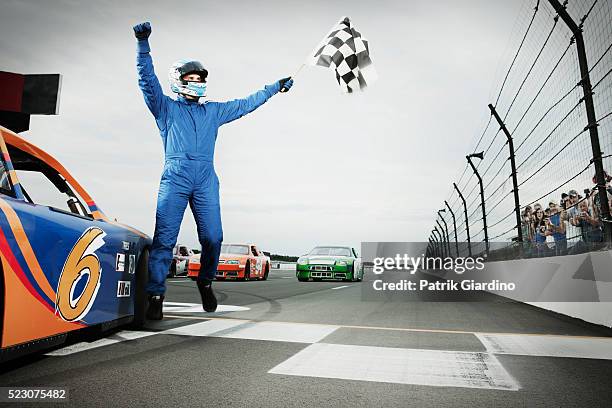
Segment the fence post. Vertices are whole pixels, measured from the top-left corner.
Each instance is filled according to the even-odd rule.
[[[446,200],[445,199],[445,204],[451,214],[453,222],[454,232],[455,241],[456,253],[457,257],[459,257],[459,250],[457,236],[456,220],[455,215],[452,209]]]
[[[439,234],[440,234],[441,240],[442,256],[445,257],[446,257],[446,239],[444,234],[443,229],[441,225],[437,219],[436,220],[436,224],[437,222],[438,227],[437,227],[435,227]],[[439,231],[438,228],[439,227]]]
[[[433,251],[434,257],[437,257],[438,255],[438,244],[436,234],[435,235],[435,230],[432,230],[432,234],[433,246]]]
[[[488,106],[491,112],[499,124],[501,129],[507,137],[510,152],[511,174],[512,178],[516,218],[516,225],[518,236],[518,241],[522,247],[523,238],[522,229],[522,222],[520,212],[520,206],[517,177],[515,158],[515,152],[513,143],[513,139],[511,135],[502,120],[499,116],[495,108],[491,103]]]
[[[601,213],[601,217],[604,230],[605,241],[609,243],[612,241],[612,229],[609,204],[605,185],[606,183],[602,159],[602,155],[597,127],[597,121],[594,108],[592,87],[590,79],[587,59],[582,31],[582,25],[578,26],[573,20],[566,10],[565,6],[560,4],[557,0],[548,0],[557,13],[566,24],[571,31],[576,42],[577,54],[581,78],[579,83],[583,88],[585,107],[588,122],[585,128],[589,130],[593,157],[592,162],[594,163]]]
[[[438,244],[439,242],[438,249],[439,255],[441,255],[441,257],[445,257],[444,242],[444,240],[441,233],[440,232],[437,227],[434,227],[435,232],[438,234]]]
[[[438,210],[438,215],[441,219],[444,224],[444,229],[446,236],[447,252],[449,257],[451,257],[450,240],[448,231],[448,227],[446,222],[444,218],[441,214],[441,212],[446,212],[445,208],[440,210]]]
[[[472,257],[471,240],[469,228],[469,221],[468,217],[466,201],[464,197],[458,187],[456,183],[453,183],[453,185],[458,194],[462,201],[464,210],[464,214],[466,226],[466,231],[469,257]]]
[[[483,219],[483,224],[485,247],[485,254],[488,255],[489,251],[489,244],[487,226],[485,205],[484,190],[483,185],[483,181],[472,161],[472,158],[477,158],[483,161],[484,155],[484,151],[479,153],[473,153],[466,156],[466,158],[478,180],[480,189],[481,202],[481,206]]]

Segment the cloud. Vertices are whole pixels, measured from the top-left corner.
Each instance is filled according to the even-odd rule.
[[[201,59],[209,70],[209,97],[220,100],[240,97],[295,71],[305,56],[340,15],[347,14],[370,41],[373,59],[381,78],[364,95],[341,95],[331,71],[307,67],[300,73],[290,94],[276,96],[253,114],[220,129],[215,163],[222,185],[221,195],[225,237],[227,241],[253,241],[274,252],[299,254],[320,243],[353,244],[376,240],[422,241],[429,233],[428,214],[440,207],[453,173],[463,165],[463,152],[480,126],[472,118],[479,118],[486,108],[489,79],[499,56],[491,44],[505,41],[508,27],[504,13],[510,6],[483,1],[430,3],[426,1],[406,2],[397,0],[375,3],[362,1],[322,2],[249,2],[133,2],[3,1],[0,28],[4,70],[27,73],[60,72],[64,77],[59,117],[32,117],[31,130],[24,135],[60,160],[82,183],[108,215],[152,233],[159,176],[164,156],[157,129],[137,86],[135,67],[135,42],[130,26],[145,19],[153,23],[151,42],[156,71],[167,93],[166,69],[175,60],[187,56]],[[187,215],[179,240],[196,247],[197,237],[191,215]],[[477,25],[465,21],[478,19]]]

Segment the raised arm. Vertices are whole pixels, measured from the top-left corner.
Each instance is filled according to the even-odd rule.
[[[167,98],[163,93],[160,83],[154,71],[153,63],[150,54],[150,48],[148,38],[151,33],[151,26],[149,22],[144,22],[133,27],[135,35],[137,39],[137,63],[138,81],[147,106],[157,121],[159,127],[164,123],[167,109]]]
[[[267,100],[280,91],[285,92],[289,90],[293,84],[293,80],[290,78],[284,78],[274,83],[266,86],[262,90],[258,91],[243,99],[238,99],[226,102],[215,103],[218,105],[218,118],[220,125],[226,124],[243,116],[253,111],[267,101]]]

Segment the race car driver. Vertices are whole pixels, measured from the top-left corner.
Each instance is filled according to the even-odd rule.
[[[219,182],[213,166],[214,151],[218,128],[253,111],[278,92],[286,92],[293,84],[292,78],[284,78],[269,85],[247,97],[226,102],[198,102],[206,93],[207,78],[208,72],[200,62],[192,60],[181,60],[172,65],[169,74],[171,90],[178,95],[176,100],[164,95],[154,71],[148,39],[152,31],[149,21],[133,27],[137,42],[137,68],[139,83],[147,106],[153,115],[161,135],[165,153],[165,163],[158,194],[155,230],[149,260],[149,281],[147,287],[149,303],[146,317],[151,320],[160,320],[163,316],[162,308],[165,291],[165,282],[183,215],[188,202],[196,221],[199,240],[202,247],[201,264],[197,284],[202,300],[203,309],[207,312],[214,312],[218,306],[211,284],[215,276],[223,237],[220,213]]]

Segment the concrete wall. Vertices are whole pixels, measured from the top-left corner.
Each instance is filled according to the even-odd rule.
[[[273,269],[285,271],[294,271],[295,273],[296,267],[296,263],[294,262],[271,261],[271,268]]]
[[[489,291],[492,293],[596,324],[612,327],[612,251],[601,251],[583,254],[554,257],[513,260],[486,263],[486,268],[481,271],[473,271],[458,275],[452,271],[424,271],[427,273],[447,279],[472,279],[478,282],[489,282],[494,279],[507,282],[515,282],[517,289],[513,292]]]

